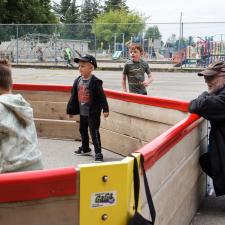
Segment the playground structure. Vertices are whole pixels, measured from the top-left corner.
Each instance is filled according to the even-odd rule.
[[[211,63],[215,61],[221,60],[224,61],[225,59],[225,40],[215,41],[213,41],[213,38],[206,38],[204,41],[202,38],[198,37],[196,42],[191,45],[189,45],[184,48],[182,48],[180,52],[176,52],[173,56],[173,63],[179,66],[180,66],[181,62],[186,66],[190,66],[194,64],[196,66],[202,67],[206,67]]]
[[[2,42],[0,46],[0,53],[1,57],[5,57],[10,59],[13,62],[57,62],[64,61],[64,55],[63,50],[69,48],[70,48],[72,56],[73,57],[77,56],[77,52],[83,53],[88,51],[88,45],[89,41],[82,40],[78,40],[60,39],[55,34],[51,35],[36,33],[28,33],[17,39],[13,39],[7,42]]]
[[[4,174],[0,175],[0,216],[1,224],[14,225],[33,225],[46,224],[69,225],[85,225],[89,224],[96,225],[102,224],[113,225],[126,225],[133,212],[132,174],[133,158],[126,156],[133,152],[137,158],[141,153],[144,157],[146,172],[156,208],[156,225],[188,225],[195,213],[205,192],[205,177],[198,166],[198,156],[207,143],[207,130],[206,121],[195,115],[190,115],[187,110],[188,102],[143,96],[109,90],[105,90],[110,106],[110,117],[106,120],[102,120],[100,129],[103,147],[124,156],[123,160],[114,162],[78,165],[77,167],[60,168],[49,170]],[[79,139],[79,118],[75,118],[76,122],[68,119],[65,113],[65,107],[70,94],[71,86],[41,85],[18,84],[14,86],[14,92],[21,93],[30,103],[34,109],[34,116],[39,137],[67,139]],[[95,201],[97,196],[105,196],[108,194],[114,197],[113,205],[103,201]],[[142,195],[142,212],[146,217],[147,207],[144,196]]]

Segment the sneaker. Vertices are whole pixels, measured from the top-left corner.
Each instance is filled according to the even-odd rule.
[[[78,150],[74,151],[75,156],[76,155],[85,156],[91,155],[91,150],[89,147],[89,151],[84,152],[81,146],[80,148],[79,146]]]
[[[95,156],[95,162],[103,162],[103,157],[102,153],[97,153]]]

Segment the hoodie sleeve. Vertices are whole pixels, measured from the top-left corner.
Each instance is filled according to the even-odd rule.
[[[103,89],[102,84],[103,82],[100,80],[98,80],[96,87],[99,99],[100,99],[100,103],[103,110],[103,112],[109,112],[109,108],[107,100]]]
[[[8,111],[4,105],[5,104],[0,103],[0,143],[2,138],[6,138],[8,135],[8,128],[11,124],[9,123],[7,118],[8,112]],[[2,151],[0,146],[0,152]],[[1,156],[1,152],[0,154]]]
[[[71,96],[68,102],[67,107],[67,114],[72,115],[78,114],[79,112],[78,96],[77,91],[77,86],[78,80],[79,78],[75,80],[73,86],[71,90]]]
[[[225,93],[223,92],[217,95],[206,92],[203,92],[199,97],[189,102],[189,112],[198,114],[206,119],[210,120],[223,121],[225,120]]]
[[[2,122],[4,118],[4,114],[5,108],[1,102],[0,104],[0,127],[2,124]],[[1,126],[0,128],[1,130]]]

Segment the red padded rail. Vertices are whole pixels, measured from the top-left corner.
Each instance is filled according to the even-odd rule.
[[[33,91],[49,91],[66,92],[70,92],[72,87],[71,85],[53,85],[37,84],[30,84],[26,83],[28,84],[13,84],[13,89],[16,90]]]
[[[195,114],[192,114],[187,118],[178,123],[162,134],[149,143],[144,146],[135,152],[137,152],[141,153],[144,157],[145,163],[146,170],[147,169],[154,165],[155,161],[156,162],[184,137],[185,136],[189,133],[200,123],[199,116]]]
[[[52,197],[56,197],[70,195],[76,195],[76,190],[77,172],[75,168],[69,167],[65,168],[46,170],[34,171],[11,173],[5,173],[0,175],[0,202],[10,202],[25,201]]]
[[[134,103],[146,105],[155,106],[163,108],[168,108],[178,110],[185,112],[188,112],[188,103],[187,101],[177,100],[166,98],[154,97],[143,95],[136,94],[124,92],[109,90],[110,89],[105,89],[105,94],[106,92],[107,97],[116,99],[128,102],[132,102]]]
[[[130,93],[117,91],[106,89],[104,89],[107,96],[107,97],[124,101],[129,102],[131,102],[139,104],[155,106],[164,108],[168,108],[182,111],[187,112],[188,110],[188,103],[187,101],[177,100],[166,98],[162,98],[156,97],[146,96]],[[66,92],[70,92],[72,86],[64,85],[53,85],[33,84],[13,84],[13,89],[17,90],[38,91],[49,91]]]

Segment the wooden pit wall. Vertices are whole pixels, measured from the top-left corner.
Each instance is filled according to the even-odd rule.
[[[10,178],[14,173],[6,174],[9,175],[5,180],[1,176],[0,183],[1,188],[0,193],[6,192],[3,197],[7,198],[7,194],[12,196],[8,196],[12,200],[6,199],[2,200],[2,196],[0,196],[0,224],[3,225],[79,225],[80,197],[80,192],[79,188],[80,184],[79,171],[76,171],[77,174],[75,178],[71,175],[65,174],[61,175],[57,170],[44,170],[46,171],[41,171],[42,175],[36,175],[40,172],[33,171],[22,173],[18,173],[17,177]],[[71,189],[74,183],[76,186],[76,190],[72,195],[71,193],[59,194],[62,196],[57,196],[57,193],[64,192],[65,188]],[[66,176],[71,176],[69,184],[64,178]],[[30,173],[33,178],[29,180],[25,177]],[[44,196],[36,197],[40,193],[44,193]],[[26,193],[30,194],[30,197],[26,198]],[[53,175],[48,178],[48,173]],[[3,185],[8,183],[8,188]],[[59,176],[58,180],[53,177]],[[34,182],[39,182],[35,186]],[[74,168],[69,169],[74,171]]]
[[[110,116],[106,119],[102,117],[100,130],[102,143],[102,147],[123,155],[127,155],[138,149],[142,146],[155,138],[175,124],[187,116],[187,114],[177,110],[157,107],[145,105],[108,98],[110,110]],[[72,119],[68,119],[66,112],[66,107],[70,94],[66,92],[47,91],[17,91],[21,94],[30,102],[34,110],[34,115],[39,138],[40,137],[71,139],[80,140],[79,127],[79,118],[77,115]],[[75,119],[78,122],[74,122]]]
[[[207,128],[205,123],[202,119],[201,125],[196,126],[193,130],[181,139],[177,140],[177,143],[164,155],[147,171],[147,174],[157,212],[157,216],[156,225],[188,225],[198,206],[201,198],[204,193],[204,175],[202,174],[198,165],[198,158],[202,147],[206,145],[206,132]],[[109,149],[126,155],[128,153],[138,149],[140,145],[148,142],[157,137],[172,126],[183,119],[187,114],[175,110],[143,105],[111,99],[109,99],[110,109],[110,117],[107,119],[102,118],[102,126],[101,131],[103,147],[109,146]],[[69,93],[57,92],[41,92],[19,91],[32,105],[34,109],[38,131],[40,136],[64,138],[79,138],[79,134],[78,130],[79,124],[67,119],[65,112],[66,103],[69,97]],[[146,216],[147,210],[145,202],[143,202],[143,211]],[[39,201],[40,205],[46,202],[51,203],[51,199]],[[59,223],[51,220],[51,216],[49,216],[49,223],[62,225]],[[62,222],[67,222],[67,217],[71,219],[71,215],[63,217]],[[78,210],[74,204],[68,211]],[[49,215],[53,214],[54,210],[48,205],[50,211]],[[61,212],[55,211],[55,216]],[[21,207],[15,203],[16,208]],[[21,225],[27,224],[21,221]],[[30,222],[29,225],[37,225]],[[142,201],[146,198],[142,196]],[[134,148],[134,143],[137,143]],[[62,204],[61,206],[66,207]]]
[[[157,215],[155,225],[189,225],[198,208],[205,193],[205,176],[199,166],[199,162],[198,162],[200,154],[207,148],[207,124],[205,120],[201,120],[201,122],[189,133],[180,140],[164,155],[149,169],[147,171],[147,175],[152,194],[153,194],[153,200],[155,204]],[[142,191],[143,209],[144,215],[149,215],[147,206],[145,200],[145,196]],[[142,189],[143,191],[143,184]]]
[[[70,196],[60,197],[37,200],[25,201],[9,203],[0,203],[0,224],[3,225],[48,225],[52,224],[63,225],[79,225],[79,208],[80,206],[79,195],[74,196]]]

